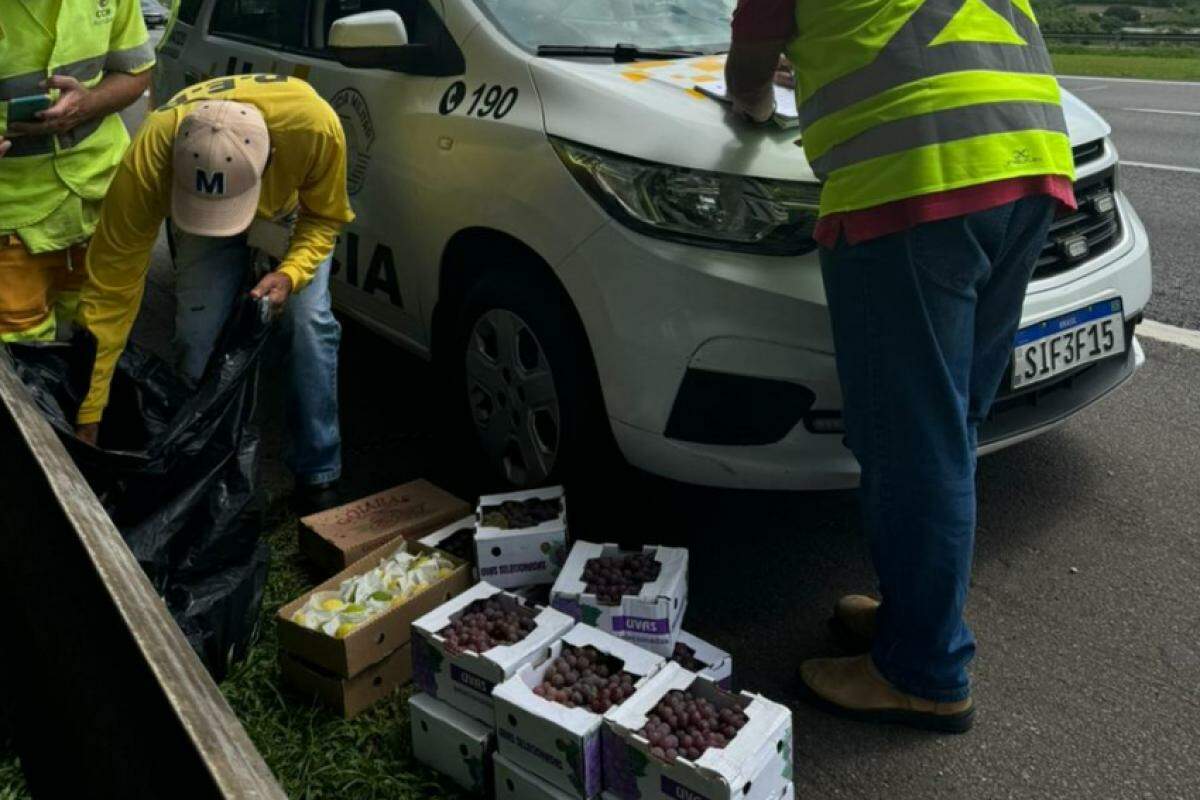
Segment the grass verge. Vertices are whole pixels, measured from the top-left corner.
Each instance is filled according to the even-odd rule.
[[[25,800],[30,797],[18,759],[12,751],[10,743],[0,739],[0,800]]]
[[[1056,45],[1051,48],[1051,55],[1057,73],[1061,75],[1138,78],[1160,80],[1200,80],[1200,48],[1178,47],[1093,48],[1084,46]]]

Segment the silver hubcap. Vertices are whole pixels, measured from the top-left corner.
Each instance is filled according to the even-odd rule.
[[[510,482],[520,486],[534,485],[545,481],[555,465],[560,437],[560,408],[552,374],[543,349],[533,332],[520,317],[505,309],[492,309],[477,320],[469,338],[466,354],[466,372],[469,406],[485,451]]]

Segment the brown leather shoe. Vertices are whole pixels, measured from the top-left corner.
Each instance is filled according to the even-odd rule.
[[[866,652],[870,650],[875,631],[875,623],[880,601],[865,595],[852,594],[840,598],[835,605],[833,615],[829,622],[831,630],[842,646],[851,652]]]
[[[906,694],[892,686],[875,668],[868,654],[843,658],[815,659],[803,662],[800,668],[801,679],[807,691],[807,700],[818,708],[842,717],[867,722],[900,724],[916,728],[947,733],[964,733],[973,725],[974,709],[972,698],[954,702],[937,702]]]

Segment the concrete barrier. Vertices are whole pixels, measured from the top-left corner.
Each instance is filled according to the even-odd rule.
[[[282,790],[217,687],[194,654],[97,499],[16,376],[8,352],[0,346],[0,610],[0,702],[33,794],[38,797],[191,798],[286,798]]]

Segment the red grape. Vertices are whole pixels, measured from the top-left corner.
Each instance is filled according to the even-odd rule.
[[[498,645],[511,644],[521,641],[536,628],[536,613],[529,607],[505,603],[494,597],[474,601],[463,609],[457,618],[439,632],[446,640],[447,648],[452,652],[468,650],[483,653]]]
[[[542,696],[569,707],[584,706],[596,713],[604,713],[633,694],[632,686],[635,676],[622,670],[622,662],[615,657],[603,654],[591,646],[579,647],[564,644],[562,652],[544,672],[542,683],[533,690],[536,694],[540,688]]]
[[[599,602],[608,605],[617,605],[623,595],[637,595],[644,585],[657,579],[661,571],[661,563],[656,560],[653,552],[644,551],[613,556],[604,556],[590,559],[585,563],[582,579],[585,583],[587,592],[596,595]]]
[[[732,696],[722,692],[722,696],[728,698],[730,705],[724,705],[718,710],[710,700],[687,691],[672,690],[658,702],[647,717],[647,724],[638,732],[651,744],[651,754],[669,762],[680,756],[695,761],[709,748],[723,749],[748,720]]]
[[[562,511],[561,498],[542,499],[538,498],[531,498],[523,501],[505,501],[499,505],[485,506],[481,509],[481,521],[483,525],[503,529],[519,529],[535,527],[540,524],[558,518]]]

